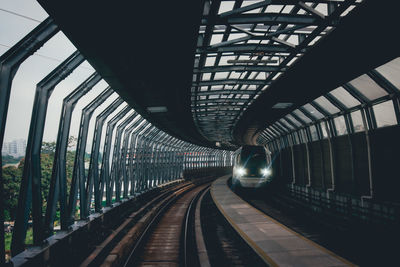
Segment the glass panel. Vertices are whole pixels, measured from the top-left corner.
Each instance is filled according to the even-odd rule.
[[[289,126],[288,126],[286,122],[283,122],[283,119],[281,119],[275,123],[275,127],[279,129],[280,131],[289,132],[290,132],[292,128]]]
[[[393,103],[392,101],[387,101],[373,106],[373,110],[375,115],[377,126],[377,127],[381,127],[393,125],[397,124],[394,108]]]
[[[341,102],[345,107],[350,108],[351,108],[360,104],[360,102],[355,98],[347,91],[342,87],[338,87],[337,89],[331,91],[330,94],[331,94]]]
[[[322,108],[328,112],[328,113],[333,114],[340,112],[340,110],[335,106],[327,99],[324,97],[322,96],[314,100],[317,104],[319,104]]]
[[[399,57],[375,69],[381,74],[388,80],[399,90],[400,90],[400,57]]]
[[[352,119],[354,130],[356,132],[364,131],[364,126],[362,118],[362,115],[360,110],[356,110],[358,111],[355,111],[350,114]]]
[[[213,34],[211,38],[210,45],[216,44],[221,42],[223,37],[223,35],[221,34]]]
[[[203,73],[202,78],[202,80],[210,80],[211,76],[211,73]]]
[[[337,135],[343,135],[347,133],[347,129],[344,117],[343,116],[339,116],[339,117],[334,118],[334,121],[336,129]]]
[[[299,132],[303,143],[306,142],[307,142],[307,137],[305,129],[301,129]]]
[[[233,9],[234,5],[235,2],[233,1],[223,1],[225,2],[221,2],[221,3],[218,13],[219,14],[229,11],[231,11]]]
[[[324,117],[324,115],[317,110],[310,104],[307,104],[302,107],[307,111],[314,117],[317,119],[320,119]]]
[[[326,138],[328,138],[328,133],[325,122],[321,122],[320,124],[322,131],[323,136],[324,140]]]
[[[268,132],[271,136],[276,137],[276,135],[273,131],[268,128],[267,127],[266,132]]]
[[[299,121],[295,119],[292,115],[289,114],[284,117],[288,119],[298,127],[301,127],[302,125]]]
[[[281,135],[281,134],[275,127],[271,127],[270,129],[273,134],[277,137],[280,137]]]
[[[310,128],[311,135],[312,141],[318,140],[318,136],[316,127],[314,126],[316,125],[311,125]]]
[[[275,130],[276,130],[282,134],[284,135],[285,133],[289,132],[289,128],[288,130],[287,128],[283,126],[281,122],[278,121],[273,124]]]
[[[371,79],[368,75],[364,74],[350,82],[350,84],[354,86],[356,89],[358,91],[370,100],[374,100],[380,97],[387,95],[387,93],[376,83]]]
[[[281,123],[289,129],[292,130],[295,128],[285,120],[284,119],[280,119],[279,122]]]
[[[229,73],[230,72],[218,72],[216,73],[215,74],[215,79],[226,79],[228,77]]]
[[[312,122],[310,118],[306,116],[303,112],[298,109],[294,110],[296,111],[293,111],[294,114],[306,123],[308,124],[308,123]]]
[[[298,132],[294,132],[293,134],[295,138],[295,142],[296,144],[300,144],[299,133]]]
[[[229,60],[233,60],[237,57],[233,56],[222,56],[220,59],[220,60],[218,65],[220,66],[229,65],[231,65],[227,63],[228,61]]]
[[[248,35],[244,33],[231,33],[228,38],[227,41],[229,41],[240,38],[245,37],[249,36]]]
[[[207,57],[206,59],[205,66],[213,66],[215,62],[216,57]]]

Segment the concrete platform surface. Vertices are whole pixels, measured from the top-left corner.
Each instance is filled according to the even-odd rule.
[[[217,179],[213,184],[211,190],[211,195],[218,208],[233,227],[244,239],[264,260],[269,266],[294,266],[298,267],[303,266],[356,266],[348,261],[288,228],[278,222],[255,208],[231,191],[227,184],[230,175]]]

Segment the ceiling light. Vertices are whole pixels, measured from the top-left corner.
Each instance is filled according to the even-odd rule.
[[[167,109],[167,107],[163,106],[156,106],[152,107],[147,107],[147,112],[152,113],[160,113],[169,111]]]
[[[293,104],[294,103],[283,102],[281,103],[277,103],[273,106],[272,107],[272,108],[277,109],[284,109],[292,106]]]

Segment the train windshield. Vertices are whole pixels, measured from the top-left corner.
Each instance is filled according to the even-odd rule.
[[[253,169],[257,172],[259,168],[262,168],[266,166],[267,160],[267,156],[264,147],[260,146],[246,146],[248,147],[243,147],[240,157],[240,164],[245,167],[249,169]]]

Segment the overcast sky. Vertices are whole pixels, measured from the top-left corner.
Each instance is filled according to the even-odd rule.
[[[56,35],[32,56],[27,59],[20,67],[13,81],[10,99],[7,122],[6,125],[5,142],[11,141],[15,139],[27,139],[32,110],[36,84],[50,72],[59,64],[76,50],[70,41],[61,32]],[[49,16],[35,0],[0,0],[0,55],[7,51],[10,47],[14,45],[41,22]],[[67,78],[60,83],[54,90],[49,103],[47,114],[44,137],[43,141],[55,141],[56,139],[62,103],[62,99],[93,73],[94,69],[85,61]],[[84,97],[78,103],[73,114],[70,135],[77,136],[81,113],[81,109],[85,106],[107,87],[107,82],[101,81]],[[93,118],[118,96],[115,94],[100,106],[93,115]],[[94,123],[92,118],[90,129],[89,139],[91,141]],[[125,104],[113,113],[118,112]],[[90,144],[86,150],[90,152]]]

